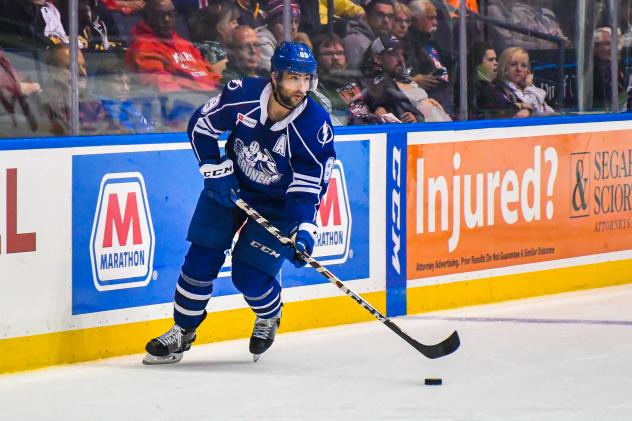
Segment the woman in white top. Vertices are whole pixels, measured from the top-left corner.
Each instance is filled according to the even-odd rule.
[[[528,110],[530,115],[547,115],[556,114],[555,110],[546,103],[546,91],[533,85],[533,73],[531,72],[529,56],[525,50],[519,47],[511,47],[504,50],[501,54],[499,60],[497,78],[505,85],[509,92],[517,98],[525,110]]]

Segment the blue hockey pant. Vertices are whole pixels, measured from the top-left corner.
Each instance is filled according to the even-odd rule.
[[[174,306],[174,321],[183,328],[195,328],[202,322],[206,306],[212,294],[213,284],[226,257],[225,251],[230,249],[235,233],[239,230],[239,236],[232,252],[232,281],[256,315],[262,318],[272,318],[279,313],[281,306],[281,287],[276,277],[282,265],[286,252],[280,242],[238,208],[224,208],[202,192],[199,199],[189,227],[187,239],[192,243],[186,256],[176,287]],[[281,220],[282,209],[265,215],[272,223],[284,232],[288,231],[287,224]]]

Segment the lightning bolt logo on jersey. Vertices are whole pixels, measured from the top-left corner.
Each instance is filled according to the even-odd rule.
[[[255,208],[268,205],[282,206],[289,221],[304,221],[315,222],[317,211],[331,175],[331,162],[335,162],[334,137],[329,114],[309,97],[298,106],[284,119],[276,122],[269,119],[267,109],[272,93],[271,81],[260,78],[247,78],[242,80],[229,82],[220,95],[211,99],[194,113],[189,123],[188,132],[194,152],[200,163],[221,158],[217,141],[221,132],[230,131],[226,147],[226,155],[235,162],[235,173],[240,183],[240,195]]]

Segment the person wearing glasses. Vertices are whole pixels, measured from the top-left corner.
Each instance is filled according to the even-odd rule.
[[[326,33],[316,38],[314,51],[318,62],[318,87],[314,94],[323,107],[329,111],[334,125],[354,125],[378,122],[378,118],[370,113],[365,97],[366,93],[362,86],[360,79],[350,72],[347,65],[344,46],[340,37],[334,33],[330,34]]]
[[[181,37],[174,31],[175,21],[177,13],[172,0],[147,0],[143,12],[144,20],[135,26],[132,31],[132,41],[126,55],[126,62],[130,70],[137,73],[139,83],[156,89],[161,92],[176,92],[184,90],[203,91],[216,90],[220,77],[204,59],[199,50],[189,41]]]
[[[241,79],[245,77],[267,77],[269,74],[268,70],[260,68],[261,45],[260,41],[255,30],[248,26],[240,25],[235,28],[228,39],[228,44],[227,55],[228,61],[226,68],[222,74],[222,83],[224,84],[233,79]]]
[[[405,39],[409,29],[412,23],[412,15],[410,10],[407,5],[401,2],[397,1],[394,2],[395,18],[394,23],[392,27],[391,34],[397,37],[405,48]]]
[[[361,16],[355,20],[349,22],[347,34],[343,39],[348,66],[350,70],[357,71],[359,76],[366,62],[366,54],[372,42],[379,36],[386,36],[390,34],[394,22],[395,14],[392,0],[371,0],[365,5],[366,14]]]

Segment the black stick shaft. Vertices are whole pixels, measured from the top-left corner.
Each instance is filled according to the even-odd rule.
[[[456,330],[445,340],[439,344],[431,345],[424,345],[415,340],[407,334],[398,326],[371,305],[360,296],[349,288],[338,278],[330,271],[319,263],[309,255],[296,249],[292,240],[281,233],[279,229],[274,226],[247,203],[241,199],[236,199],[235,202],[238,207],[276,238],[284,245],[293,247],[295,252],[299,254],[302,259],[364,308],[376,318],[383,323],[399,336],[428,358],[437,358],[454,352],[460,346],[460,341]]]

